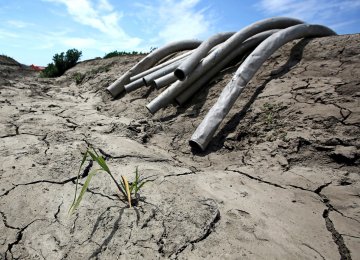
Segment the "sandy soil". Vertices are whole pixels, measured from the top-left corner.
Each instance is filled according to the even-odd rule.
[[[237,66],[231,67],[224,71],[184,107],[171,106],[152,116],[144,106],[159,93],[145,88],[113,100],[105,91],[106,87],[142,57],[136,55],[103,60],[99,59],[82,62],[58,79],[40,79],[37,74],[13,64],[0,63],[0,156],[0,259],[262,259],[360,259],[360,52],[360,35],[346,35],[318,39],[295,41],[286,45],[271,57],[248,85],[205,152],[192,151],[188,145],[189,138],[231,77]],[[122,174],[131,180],[137,165],[142,176],[150,180],[140,193],[143,199],[135,209],[130,209],[117,198],[115,187],[108,176],[102,172],[95,176],[78,210],[69,217],[68,211],[74,195],[76,174],[82,158],[81,151],[88,143],[100,149],[117,178]],[[98,167],[89,160],[82,174],[81,184],[91,168]]]

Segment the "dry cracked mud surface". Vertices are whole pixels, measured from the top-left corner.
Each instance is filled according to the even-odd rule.
[[[344,35],[315,39],[295,41],[284,46],[267,61],[249,84],[221,126],[206,152],[192,151],[188,145],[189,138],[231,77],[237,66],[226,69],[183,107],[170,106],[153,116],[147,112],[145,105],[157,95],[156,91],[144,88],[112,100],[105,90],[106,86],[143,57],[139,56],[118,57],[104,60],[98,59],[82,62],[58,79],[41,79],[36,73],[25,70],[14,64],[0,63],[0,159],[0,259],[264,259],[360,259],[360,45],[360,35]],[[69,217],[68,212],[74,194],[77,171],[82,158],[81,151],[88,143],[99,149],[118,178],[123,174],[132,179],[135,166],[148,181],[141,192],[142,199],[136,209],[130,209],[117,198],[115,187],[108,176],[102,172],[95,176],[78,210]],[[90,170],[97,166],[89,160],[81,175],[82,184]]]

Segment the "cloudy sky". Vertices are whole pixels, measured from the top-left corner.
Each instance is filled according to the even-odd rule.
[[[236,31],[258,20],[274,16],[288,16],[302,19],[309,23],[316,23],[328,26],[339,34],[360,33],[360,0],[211,0],[63,0],[0,0],[0,54],[8,55],[25,64],[45,65],[51,62],[53,55],[75,47],[83,52],[82,60],[97,57],[102,57],[106,53],[115,50],[126,50],[149,51],[151,47],[158,47],[175,40],[193,38],[204,39],[218,32]]]

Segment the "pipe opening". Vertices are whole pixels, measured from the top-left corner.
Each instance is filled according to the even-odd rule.
[[[160,89],[159,88],[155,81],[153,80],[149,82],[149,86],[156,89]]]
[[[154,110],[153,112],[149,106],[146,106],[147,110],[153,115],[154,115]]]
[[[148,82],[146,81],[145,77],[142,79],[145,86],[148,86]]]
[[[185,80],[186,76],[183,70],[179,69],[177,69],[174,71],[174,75],[181,81]]]
[[[202,148],[204,147],[200,146],[202,145],[193,140],[190,140],[189,143],[190,147],[195,150],[199,151],[203,151],[206,150]]]

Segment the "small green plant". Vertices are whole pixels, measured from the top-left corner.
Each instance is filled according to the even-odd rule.
[[[74,77],[75,79],[76,85],[79,85],[84,79],[86,75],[78,72],[79,73],[75,73]]]
[[[48,66],[41,72],[41,76],[44,77],[58,77],[64,74],[66,70],[67,70],[75,66],[82,54],[82,52],[75,49],[69,49],[66,53],[65,55],[64,52],[63,52],[59,54],[55,54],[53,57],[53,63],[48,64]]]
[[[141,180],[139,172],[137,166],[135,172],[135,180],[131,183],[128,182],[125,176],[121,175],[121,181],[119,182],[117,181],[107,165],[104,158],[100,155],[93,149],[89,148],[85,153],[82,159],[79,169],[76,181],[75,194],[74,199],[68,213],[72,214],[80,204],[81,201],[89,185],[92,178],[100,171],[104,171],[109,175],[119,191],[123,198],[120,197],[120,199],[125,199],[127,202],[130,209],[139,199],[139,195],[138,193],[143,186],[147,181]],[[88,157],[89,157],[98,164],[100,168],[95,169],[90,172],[87,177],[78,196],[77,197],[77,193],[78,187],[81,170],[85,162]]]
[[[275,125],[277,122],[276,118],[278,115],[278,113],[283,107],[282,103],[276,104],[271,104],[266,102],[263,106],[262,110],[265,112],[265,121],[268,127]]]

